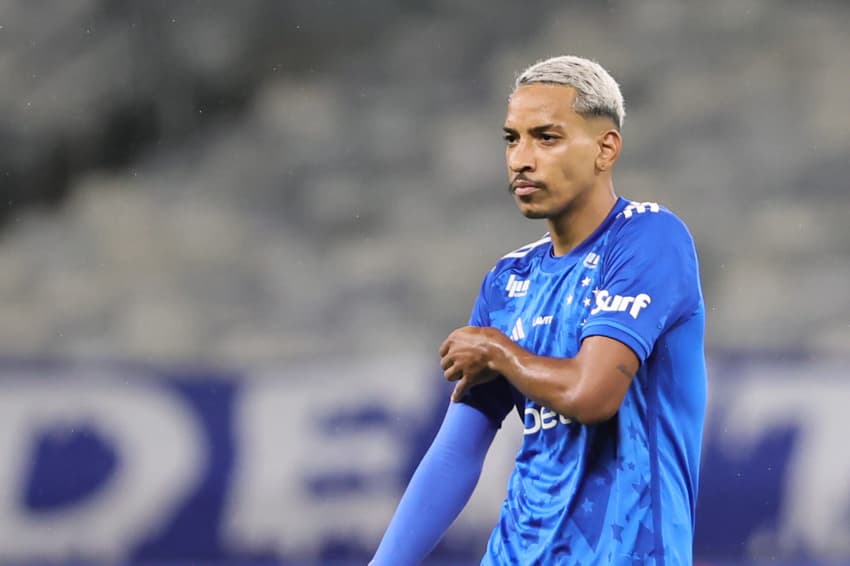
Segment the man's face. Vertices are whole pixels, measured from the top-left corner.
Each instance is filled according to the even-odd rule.
[[[506,158],[510,188],[522,213],[528,218],[552,218],[560,216],[588,195],[596,179],[596,159],[599,153],[598,136],[601,132],[597,118],[584,119],[572,109],[576,90],[566,86],[543,84],[528,84],[518,88],[509,100],[505,122]]]

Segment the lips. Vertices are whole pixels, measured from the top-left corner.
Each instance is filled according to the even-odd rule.
[[[512,186],[514,194],[518,196],[524,196],[529,195],[541,189],[541,185],[531,181],[523,180],[513,182],[513,186]]]
[[[514,194],[518,196],[524,196],[529,195],[539,190],[539,188],[535,185],[517,185],[514,189]]]

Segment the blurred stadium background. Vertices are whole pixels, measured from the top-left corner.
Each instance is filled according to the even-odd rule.
[[[365,564],[409,476],[440,420],[447,399],[434,352],[448,331],[464,323],[483,275],[502,254],[540,236],[545,226],[521,218],[506,192],[500,126],[514,74],[538,58],[567,52],[596,58],[620,80],[626,99],[625,149],[615,180],[620,195],[665,203],[688,221],[700,248],[707,306],[711,393],[695,553],[702,564],[850,564],[850,381],[847,374],[850,346],[850,4],[842,0],[595,1],[538,3],[453,1],[4,0],[0,9],[0,564]],[[435,552],[432,564],[474,564],[494,522],[521,430],[511,422],[497,440],[475,498]]]

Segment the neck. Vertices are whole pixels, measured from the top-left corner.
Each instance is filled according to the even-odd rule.
[[[613,208],[617,198],[613,189],[613,184],[609,182],[608,187],[592,190],[585,197],[580,197],[561,213],[548,219],[549,230],[552,241],[554,254],[559,257],[565,255],[588,238],[607,216]]]

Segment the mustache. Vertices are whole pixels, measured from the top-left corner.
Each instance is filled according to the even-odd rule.
[[[523,175],[519,174],[509,183],[508,190],[512,195],[514,191],[517,187],[520,184],[533,186],[540,189],[545,189],[545,184],[541,182],[530,179]]]

